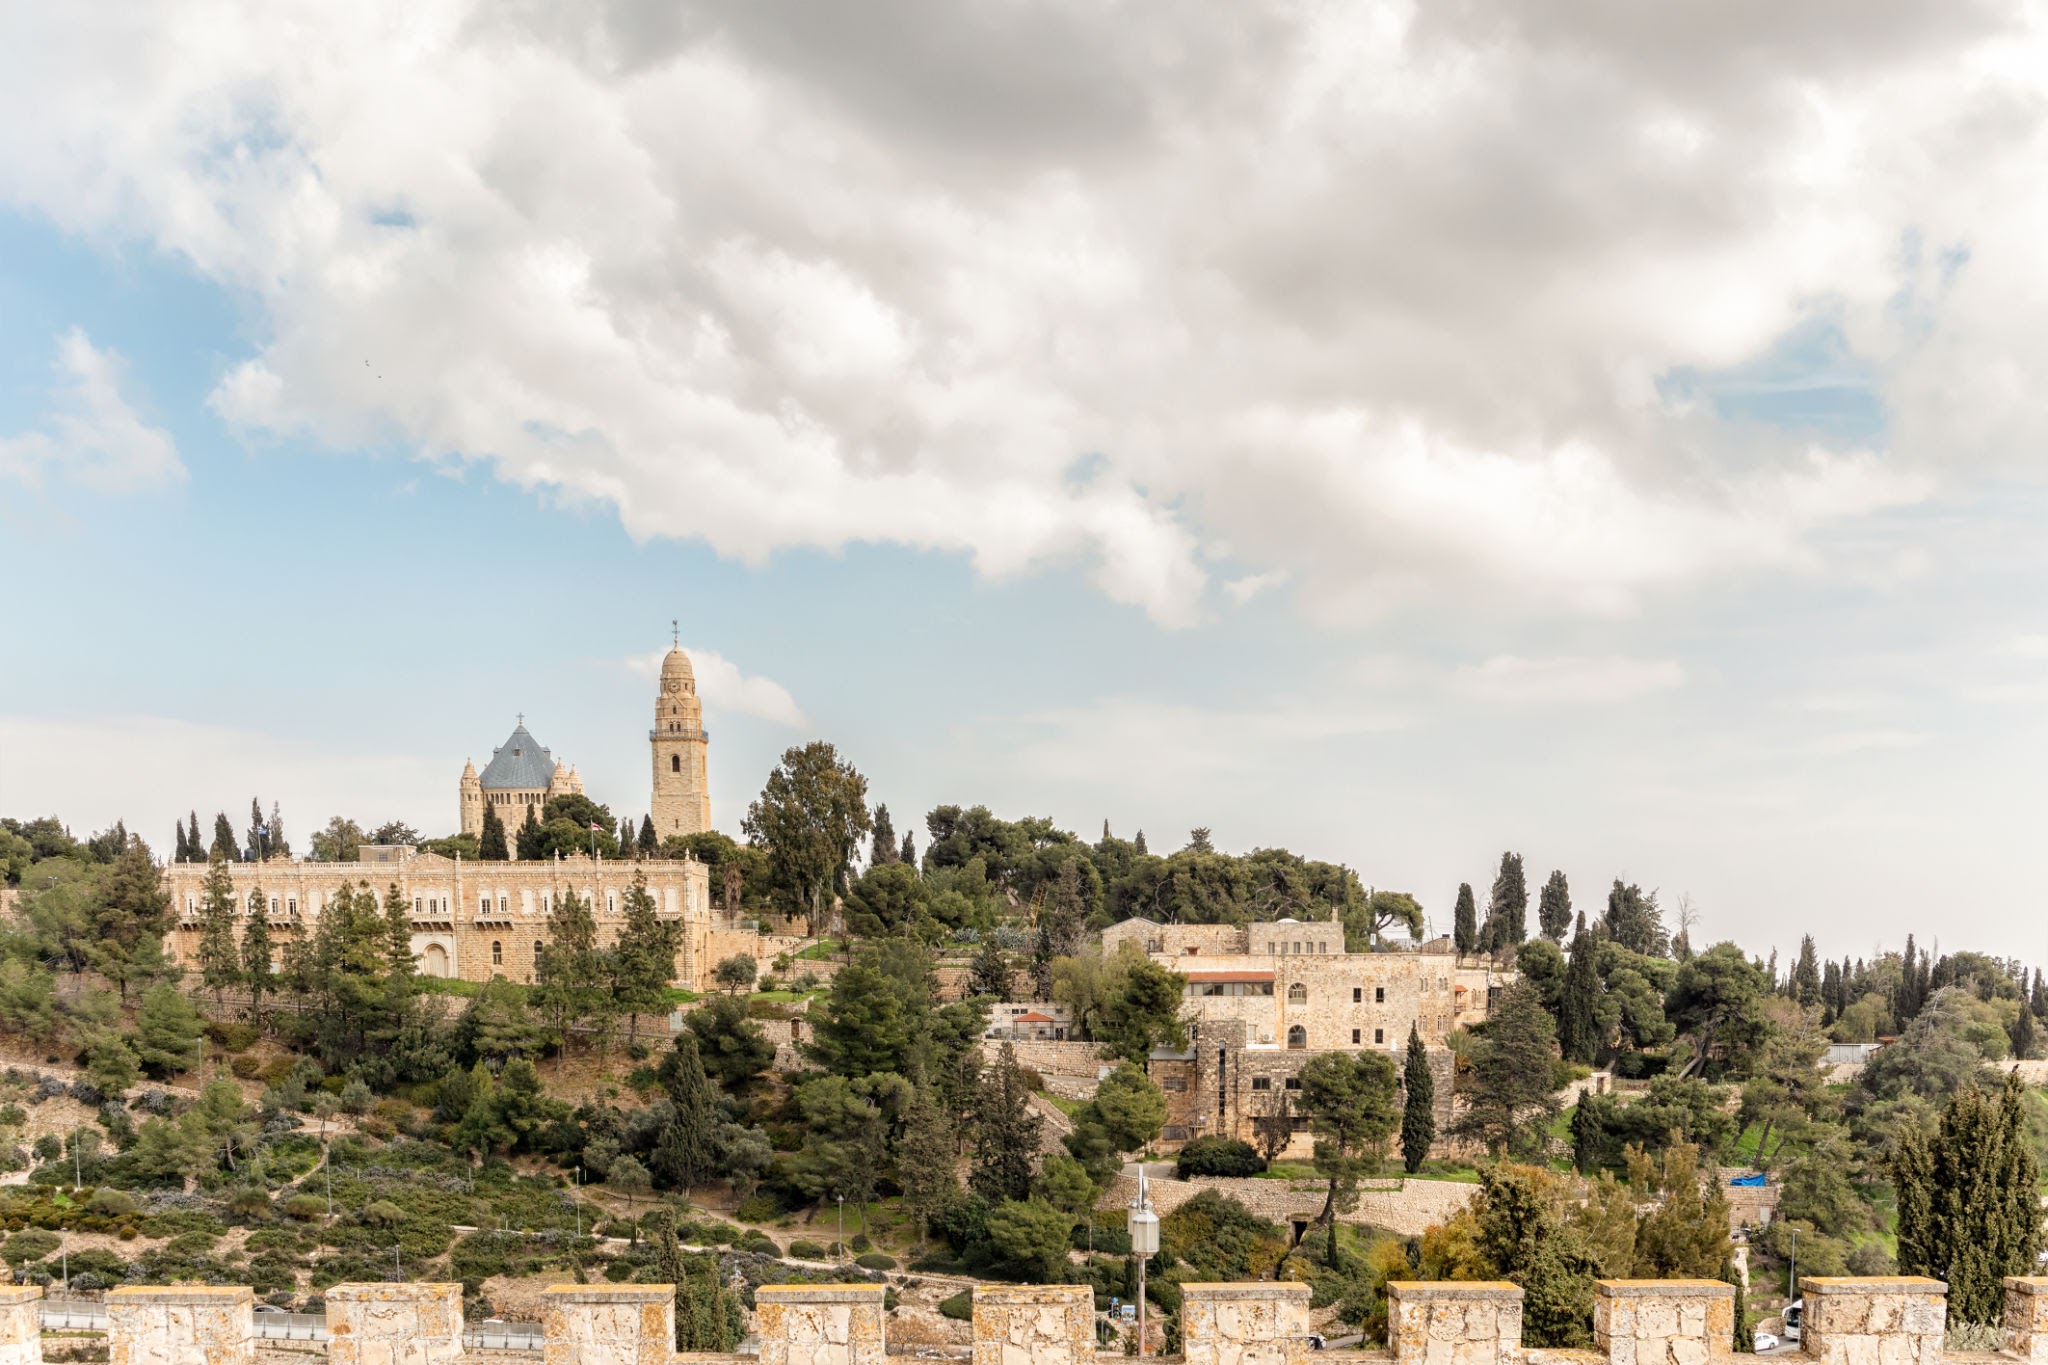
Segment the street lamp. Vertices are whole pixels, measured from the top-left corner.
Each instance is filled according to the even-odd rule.
[[[1132,1251],[1138,1258],[1138,1353],[1141,1358],[1147,1355],[1145,1270],[1147,1260],[1159,1251],[1159,1218],[1151,1209],[1147,1195],[1145,1170],[1142,1161],[1139,1166],[1137,1196],[1129,1206],[1127,1229]]]
[[[838,1243],[842,1259],[844,1259],[846,1250],[843,1226],[843,1210],[844,1198],[843,1194],[836,1195],[839,1241]]]

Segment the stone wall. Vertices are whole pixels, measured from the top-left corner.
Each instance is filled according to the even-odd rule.
[[[886,1290],[882,1285],[763,1285],[756,1290],[757,1330],[761,1341],[758,1365],[883,1365],[885,1353],[884,1302]]]
[[[2009,1278],[2003,1281],[2006,1291],[2003,1326],[2005,1350],[2027,1365],[2048,1365],[2048,1278]]]
[[[545,1365],[669,1365],[675,1343],[673,1285],[641,1285],[598,1288],[574,1285],[557,1285],[544,1290],[543,1320]]]
[[[1801,1343],[1803,1354],[1826,1365],[1940,1365],[1946,1328],[1946,1285],[1940,1281],[1919,1277],[1861,1278],[1839,1277],[1804,1277],[1799,1281],[1804,1303]]]
[[[972,1293],[973,1337],[972,1365],[1092,1365],[1095,1356],[1093,1291],[1087,1284],[1052,1285],[977,1285]]]
[[[1703,1365],[1718,1347],[1724,1354],[1732,1338],[1734,1323],[1734,1286],[1717,1281],[1695,1280],[1605,1280],[1597,1282],[1594,1310],[1595,1343],[1615,1365]]]
[[[107,1293],[109,1365],[254,1365],[253,1290],[248,1287],[177,1286],[173,1287],[120,1287]]]
[[[43,1295],[40,1286],[0,1286],[0,1365],[41,1365],[40,1317]]]
[[[1017,1064],[1037,1071],[1044,1076],[1058,1075],[1094,1080],[1111,1064],[1105,1062],[1100,1055],[1102,1045],[1093,1042],[1011,1041]],[[1000,1051],[1002,1042],[984,1040],[981,1045],[984,1057],[992,1061]]]
[[[458,1283],[346,1284],[332,1286],[325,1295],[329,1339],[328,1354],[331,1365],[449,1365],[462,1355],[462,1285]]]
[[[1518,1359],[1522,1326],[1523,1290],[1507,1282],[1420,1282],[1390,1281],[1387,1285],[1389,1343],[1396,1365],[1508,1365]]]
[[[1148,1178],[1147,1187],[1154,1209],[1163,1217],[1207,1189],[1241,1200],[1254,1214],[1285,1224],[1319,1213],[1327,1188],[1324,1183],[1309,1180],[1291,1181],[1256,1178],[1201,1178],[1185,1181],[1167,1178]],[[1477,1195],[1479,1186],[1462,1182],[1395,1178],[1380,1188],[1362,1188],[1357,1210],[1340,1216],[1340,1221],[1377,1226],[1405,1236],[1418,1235],[1468,1206]],[[1098,1208],[1125,1208],[1135,1196],[1135,1177],[1120,1175],[1098,1202]]]
[[[1182,1284],[1181,1327],[1185,1365],[1301,1365],[1306,1360],[1310,1287],[1301,1283],[1197,1283]]]

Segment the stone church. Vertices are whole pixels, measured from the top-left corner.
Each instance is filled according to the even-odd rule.
[[[365,846],[355,863],[327,863],[285,858],[230,864],[239,918],[265,914],[278,955],[287,941],[316,933],[321,912],[344,887],[370,890],[382,901],[395,894],[410,909],[413,953],[422,974],[482,981],[497,975],[529,983],[546,936],[546,918],[564,894],[572,891],[592,906],[601,946],[614,941],[623,923],[625,895],[643,875],[661,919],[680,925],[674,981],[688,989],[708,986],[712,936],[722,931],[711,905],[707,868],[693,859],[595,859],[582,855],[525,861],[515,859],[477,861],[451,858],[405,846]],[[677,646],[662,661],[649,738],[652,760],[651,817],[660,836],[700,833],[711,828],[702,709],[690,660]],[[467,763],[460,782],[460,829],[480,835],[485,808],[495,806],[510,839],[533,807],[537,818],[549,797],[584,792],[580,775],[535,740],[522,718],[480,774]],[[208,865],[175,862],[163,870],[175,921],[166,948],[183,966],[195,966]]]

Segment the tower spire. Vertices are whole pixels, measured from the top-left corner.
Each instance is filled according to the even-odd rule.
[[[674,647],[679,648],[679,620],[672,618],[672,643]]]

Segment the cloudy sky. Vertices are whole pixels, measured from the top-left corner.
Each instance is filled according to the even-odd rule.
[[[518,714],[622,814],[645,808],[649,665],[678,619],[708,700],[716,818],[729,831],[784,745],[832,738],[902,817],[947,800],[1134,832],[1169,850],[1202,824],[1227,848],[1285,844],[1415,892],[1442,925],[1460,879],[1484,885],[1503,847],[1565,872],[1588,909],[1617,874],[1697,905],[1705,934],[1862,955],[1911,931],[2039,960],[2048,954],[2035,876],[2048,680],[2048,384],[2048,19],[2039,5],[1978,0],[1741,0],[1123,5],[1002,0],[320,4],[166,0],[146,7],[12,5],[0,17],[0,561],[14,607],[0,642],[0,811],[132,824],[167,844],[173,815],[279,800],[300,837],[332,813],[451,827],[462,759],[485,759]]]

